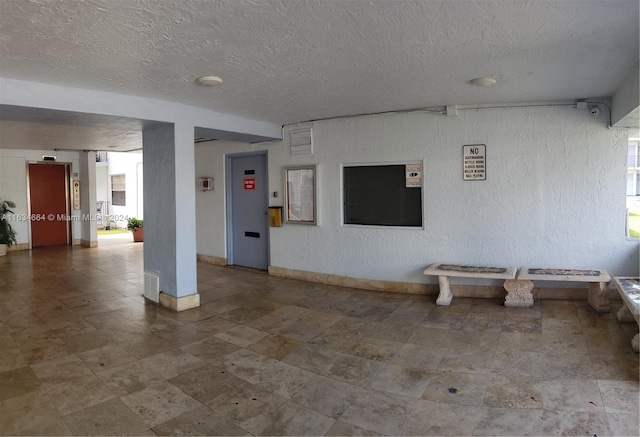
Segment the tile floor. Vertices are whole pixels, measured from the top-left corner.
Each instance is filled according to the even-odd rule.
[[[638,355],[632,352],[629,339],[637,332],[636,324],[620,324],[613,315],[593,313],[585,301],[539,301],[530,309],[505,308],[500,300],[455,299],[450,307],[436,307],[435,298],[362,291],[271,277],[264,273],[198,264],[198,276],[202,307],[177,314],[143,301],[142,245],[127,244],[96,249],[53,248],[11,253],[0,261],[0,435],[593,435],[639,436]]]

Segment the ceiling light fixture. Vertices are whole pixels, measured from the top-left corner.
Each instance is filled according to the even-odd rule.
[[[472,85],[480,87],[487,87],[492,86],[496,84],[496,80],[492,78],[488,77],[480,77],[469,80],[471,81],[468,82]]]
[[[216,76],[203,76],[196,79],[196,83],[201,86],[212,87],[212,86],[216,86],[222,83],[222,79],[220,77]]]

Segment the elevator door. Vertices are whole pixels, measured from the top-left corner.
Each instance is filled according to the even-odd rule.
[[[65,218],[68,212],[67,173],[65,165],[43,164],[29,164],[30,205],[31,215],[31,236],[33,248],[69,244],[68,227],[69,222]]]

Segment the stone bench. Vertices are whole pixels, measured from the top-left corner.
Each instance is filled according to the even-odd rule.
[[[589,304],[596,312],[610,312],[608,296],[609,290],[610,275],[604,270],[589,270],[569,269],[547,268],[521,268],[518,273],[516,280],[509,284],[505,284],[508,294],[505,301],[505,306],[520,307],[529,307],[533,306],[533,296],[531,292],[534,286],[534,281],[556,281],[589,282],[588,299]],[[510,286],[514,290],[509,290]]]
[[[488,279],[506,279],[505,283],[515,278],[516,269],[511,267],[490,267],[472,266],[448,264],[436,264],[429,265],[423,274],[438,276],[440,293],[436,301],[436,305],[448,305],[451,303],[453,296],[450,289],[449,277],[462,277]]]
[[[624,303],[616,315],[619,322],[631,322],[635,321],[640,328],[640,278],[636,277],[614,277],[613,280],[615,288],[617,289]],[[634,352],[638,353],[640,349],[640,334],[636,334],[633,338],[631,342]]]

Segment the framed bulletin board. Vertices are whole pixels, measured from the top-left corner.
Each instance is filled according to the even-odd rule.
[[[286,223],[308,224],[317,225],[317,209],[316,196],[317,180],[316,165],[309,166],[287,167],[284,169],[286,205]]]

